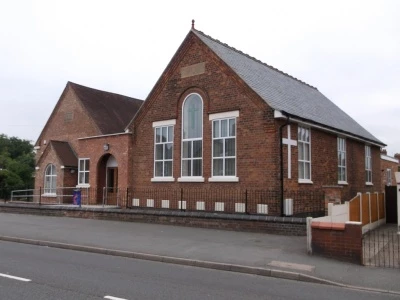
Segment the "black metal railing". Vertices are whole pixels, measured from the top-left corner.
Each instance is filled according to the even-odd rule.
[[[104,188],[80,188],[81,196],[81,205],[91,205],[114,206],[133,209],[145,208],[150,209],[165,209],[187,211],[226,213],[258,214],[276,216],[282,215],[281,208],[281,192],[276,190],[258,189],[215,189],[193,188],[117,188],[110,189]],[[295,191],[285,190],[283,199],[290,199],[290,209],[283,213],[287,215],[299,217],[315,216],[321,216],[325,214],[324,193],[319,191]],[[73,195],[76,187],[68,188],[57,188],[50,190],[40,189],[13,191],[10,199],[14,202],[30,202],[42,205],[74,205]]]
[[[364,265],[379,267],[390,268],[400,268],[400,236],[397,231],[398,231],[397,225],[393,224],[394,225],[389,225],[383,226],[377,229],[367,232],[363,237],[363,261]]]

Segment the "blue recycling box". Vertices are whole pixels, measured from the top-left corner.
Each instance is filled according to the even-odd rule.
[[[78,205],[81,206],[81,190],[77,190],[79,189],[73,191],[73,203],[74,205]]]

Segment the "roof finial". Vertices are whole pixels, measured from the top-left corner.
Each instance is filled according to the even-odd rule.
[[[193,18],[192,21],[192,29],[195,29],[194,24],[195,24],[195,20]]]

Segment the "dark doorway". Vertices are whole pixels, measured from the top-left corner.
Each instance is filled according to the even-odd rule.
[[[386,223],[396,223],[397,225],[397,186],[386,186],[385,188],[386,202]]]

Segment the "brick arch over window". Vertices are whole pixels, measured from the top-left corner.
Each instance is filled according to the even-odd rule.
[[[44,193],[47,194],[56,194],[57,180],[57,173],[55,165],[51,164],[48,164],[45,170],[44,183]]]

